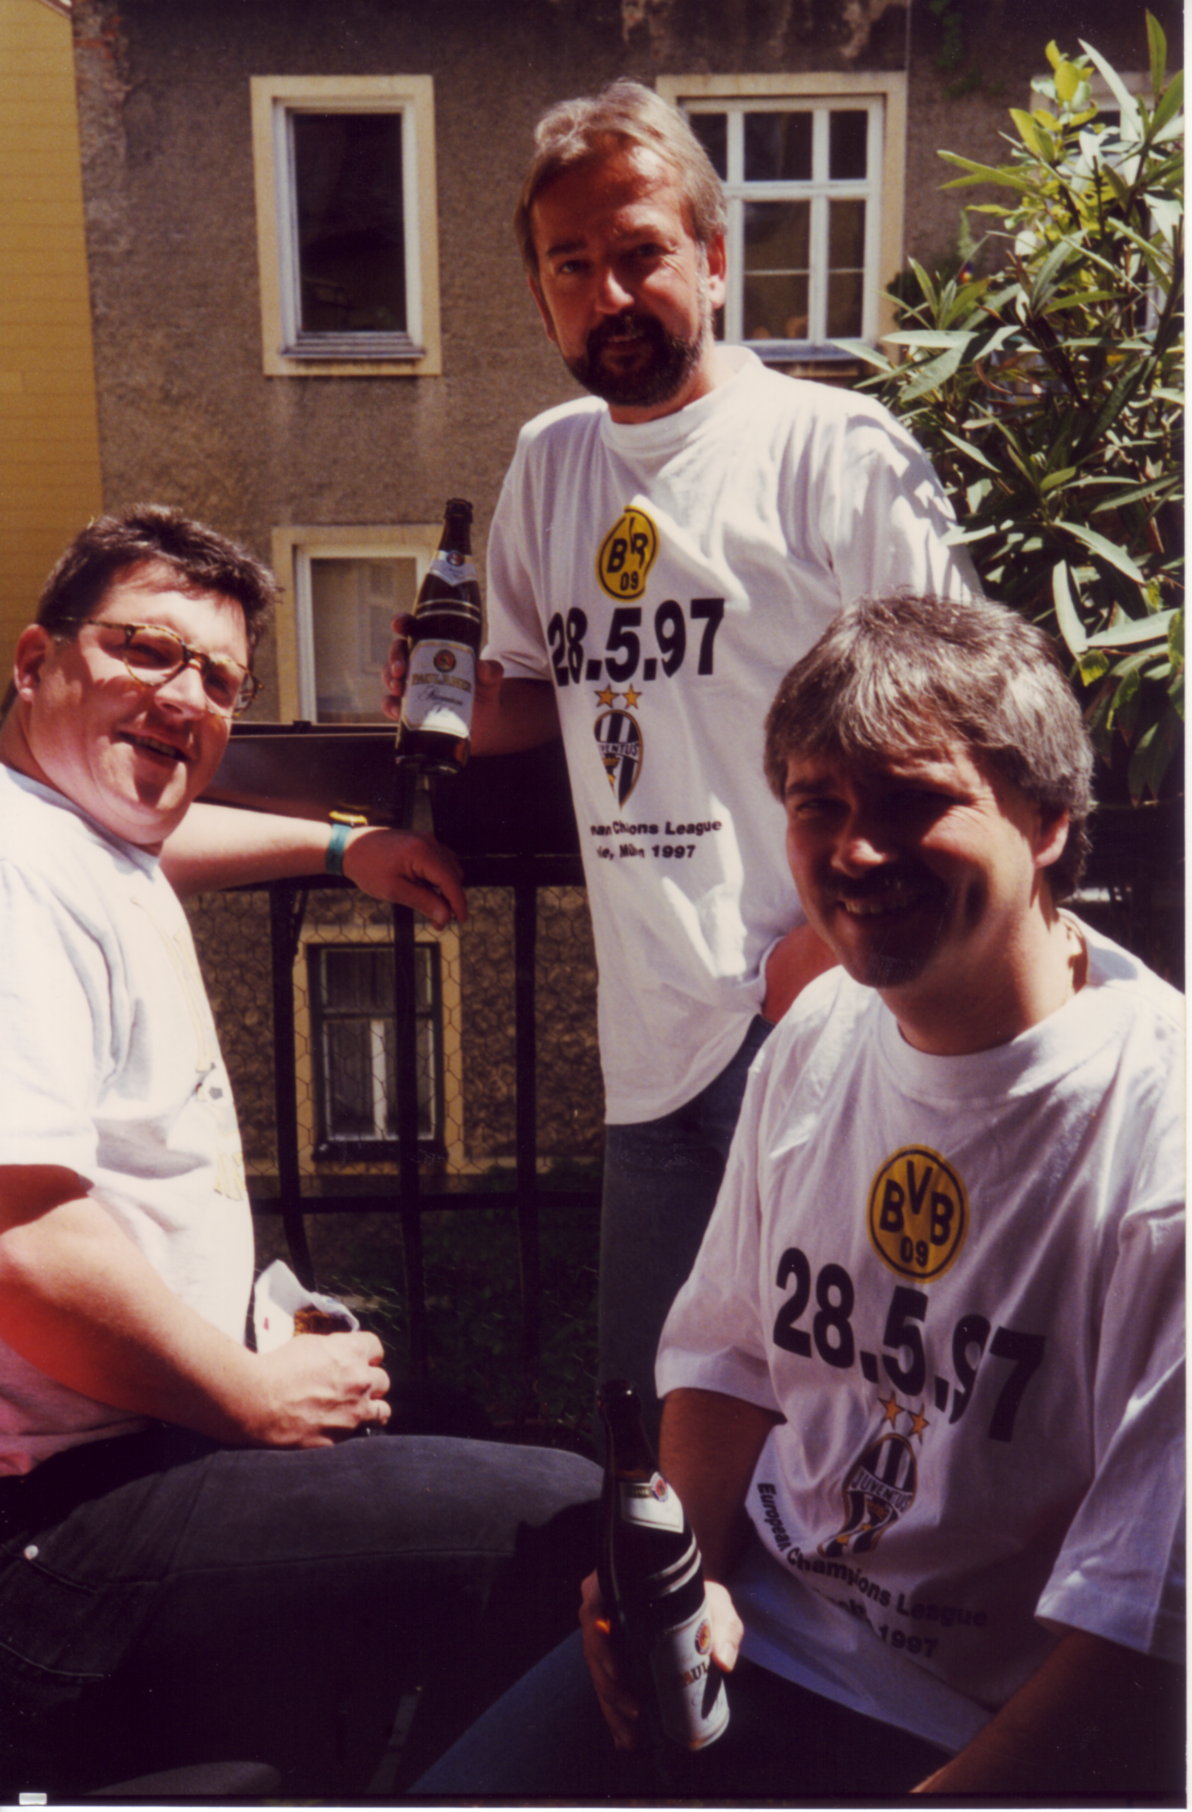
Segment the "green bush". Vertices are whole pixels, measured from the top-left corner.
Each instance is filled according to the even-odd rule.
[[[939,154],[963,173],[946,186],[991,185],[1005,197],[966,209],[999,221],[955,275],[932,274],[917,263],[900,286],[896,360],[852,342],[848,350],[879,367],[870,383],[929,452],[955,505],[962,532],[987,593],[1015,606],[1063,638],[1086,696],[1094,738],[1105,756],[1124,746],[1130,798],[1156,797],[1180,742],[1183,713],[1183,502],[1181,456],[1183,341],[1182,77],[1167,75],[1165,34],[1148,13],[1151,94],[1136,98],[1104,58],[1082,43],[1083,58],[1068,58],[1051,43],[1046,100],[1030,111],[1013,109],[1008,161],[993,167],[949,151]],[[1091,99],[1094,70],[1104,78],[1121,121],[1109,122]]]

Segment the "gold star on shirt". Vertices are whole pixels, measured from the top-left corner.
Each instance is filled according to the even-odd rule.
[[[616,693],[611,687],[606,687],[597,692],[596,696],[599,704],[611,709],[615,703]]]
[[[921,1411],[907,1410],[912,1420],[911,1436],[922,1440],[924,1431],[931,1424]]]
[[[642,695],[631,686],[626,691],[624,695],[626,709],[632,710],[638,703]]]
[[[879,1402],[884,1411],[885,1419],[890,1425],[894,1425],[902,1412],[896,1398],[892,1398],[888,1400],[879,1398]]]

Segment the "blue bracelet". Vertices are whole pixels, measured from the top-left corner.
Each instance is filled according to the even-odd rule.
[[[338,820],[332,822],[330,837],[325,853],[324,864],[325,872],[332,875],[342,875],[345,848],[354,826],[346,822]]]

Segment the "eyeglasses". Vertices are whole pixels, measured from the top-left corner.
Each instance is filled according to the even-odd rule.
[[[67,620],[72,627],[94,626],[122,633],[125,642],[116,654],[132,677],[140,683],[154,687],[167,683],[193,664],[198,670],[210,710],[228,718],[245,712],[259,692],[263,683],[247,668],[230,657],[190,648],[175,631],[162,625],[89,618]]]

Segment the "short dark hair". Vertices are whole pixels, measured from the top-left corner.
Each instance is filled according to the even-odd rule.
[[[540,120],[535,130],[535,148],[515,210],[514,227],[530,279],[537,281],[538,264],[533,235],[532,206],[542,190],[563,173],[624,149],[651,150],[667,162],[676,173],[687,211],[689,228],[697,244],[706,248],[726,230],[726,202],[721,181],[685,116],[648,86],[628,79],[619,79],[594,96],[558,102]]]
[[[1089,851],[1087,821],[1092,808],[1093,751],[1083,717],[1050,637],[1009,608],[986,600],[961,601],[899,595],[859,601],[844,610],[805,657],[793,666],[782,681],[766,719],[764,762],[770,789],[783,798],[789,759],[822,756],[848,763],[900,754],[925,754],[954,739],[1039,806],[1049,818],[1067,812],[1070,824],[1064,851],[1047,872],[1053,899],[1062,901],[1078,887]]]
[[[234,600],[242,608],[251,658],[279,597],[274,574],[234,542],[169,506],[145,503],[117,513],[98,515],[80,532],[58,560],[45,582],[37,608],[36,623],[58,635],[72,634],[77,620],[92,616],[119,575],[149,562],[167,567],[183,591],[202,590]]]

